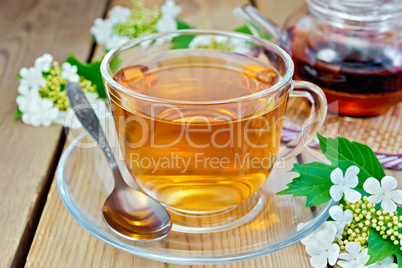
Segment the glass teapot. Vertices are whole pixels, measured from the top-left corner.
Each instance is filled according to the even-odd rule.
[[[273,37],[281,47],[288,51],[295,64],[295,79],[308,80],[320,86],[326,94],[329,105],[329,111],[345,115],[356,116],[371,116],[385,113],[394,105],[402,100],[402,0],[307,0],[307,5],[289,17],[283,30],[262,15],[252,5],[242,5],[235,8],[234,14],[244,18],[254,35],[268,34]]]

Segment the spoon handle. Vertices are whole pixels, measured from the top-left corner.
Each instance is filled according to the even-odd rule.
[[[110,148],[103,130],[97,117],[94,111],[91,106],[87,100],[83,91],[79,84],[75,83],[67,83],[65,88],[66,88],[68,99],[69,97],[70,106],[83,126],[88,132],[96,141],[104,153],[111,168],[115,178],[116,182],[116,187],[118,183],[119,184],[124,183],[116,160]]]

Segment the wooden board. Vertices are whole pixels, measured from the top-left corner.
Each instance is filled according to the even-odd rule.
[[[209,266],[180,266],[161,263],[134,256],[114,248],[95,238],[77,224],[64,207],[58,194],[55,182],[53,182],[43,213],[28,256],[26,266],[31,267],[144,267],[148,268],[171,267],[230,267],[234,268],[245,267],[258,267],[262,268],[269,267],[310,267],[309,260],[303,246],[299,243],[270,255],[242,262]],[[237,0],[226,1],[204,0],[177,0],[184,10],[180,18],[198,27],[204,25],[208,28],[232,29],[241,24],[238,20],[231,17],[231,8],[245,1]],[[265,14],[271,15],[280,25],[292,10],[291,10],[304,0],[287,0],[283,1],[267,0],[255,0]],[[289,112],[292,117],[303,116],[307,112],[305,103],[298,101]],[[305,152],[302,158],[306,161],[323,161],[324,159],[322,155],[313,151],[308,156]],[[112,0],[112,6],[118,4],[131,7],[129,0]],[[100,59],[104,53],[102,47],[97,47],[93,59]],[[402,184],[402,172],[398,171],[387,172],[387,174],[395,176]],[[372,124],[368,121],[359,128],[359,133],[364,133],[366,126]],[[147,1],[147,5],[160,4],[163,0]],[[399,120],[392,115],[385,115],[390,116],[391,120]],[[206,20],[208,16],[213,16],[213,20]],[[398,126],[388,122],[387,126]],[[89,32],[89,26],[82,29]],[[333,133],[324,128],[325,133]],[[90,192],[90,188],[81,190]],[[390,130],[386,127],[385,132]],[[217,241],[218,245],[223,242]],[[396,132],[397,137],[401,135]],[[401,115],[396,112],[396,116]]]
[[[289,16],[293,13],[300,9],[306,2],[305,0],[282,0],[278,1],[256,0],[252,1],[262,14],[269,18],[273,21],[278,25],[282,27]]]
[[[58,195],[56,184],[53,182],[45,208],[27,260],[27,267],[145,267],[187,267],[161,263],[134,256],[114,248],[93,237],[74,221],[64,207]],[[201,1],[182,0],[177,2],[183,7],[183,13],[180,18],[195,25],[200,18],[204,19],[209,28],[232,29],[240,24],[236,25],[232,22],[231,9],[237,5],[243,3],[243,0],[221,1],[217,2],[213,0]],[[211,266],[207,267],[307,267],[309,262],[301,244],[297,244],[270,255],[242,262]],[[211,12],[226,14],[223,16],[217,16],[213,21],[205,20]],[[102,48],[97,48],[94,58],[99,59],[103,53]],[[129,1],[120,1],[112,3],[129,6]],[[147,4],[151,6],[154,2],[148,0]],[[293,256],[291,258],[283,256]],[[89,191],[91,189],[83,189]]]
[[[83,61],[90,55],[92,44],[92,38],[89,32],[94,17],[102,16],[107,0],[94,1],[86,0],[1,0],[0,5],[0,126],[2,130],[0,134],[0,168],[1,172],[0,197],[0,209],[1,213],[0,224],[2,228],[0,240],[0,267],[19,265],[23,255],[28,246],[31,233],[40,204],[44,199],[43,193],[49,180],[55,158],[62,132],[62,126],[42,127],[34,127],[25,125],[19,120],[13,120],[12,116],[16,110],[15,97],[17,93],[18,80],[14,76],[23,66],[33,66],[35,58],[47,52],[52,54],[58,61],[64,60],[70,51]]]

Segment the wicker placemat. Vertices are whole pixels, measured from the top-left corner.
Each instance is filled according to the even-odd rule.
[[[389,113],[379,116],[362,118],[342,116],[337,116],[328,112],[327,118],[320,132],[323,136],[334,137],[339,136],[368,145],[374,150],[382,163],[386,166],[390,167],[394,166],[397,168],[402,165],[402,102],[400,104],[390,109]],[[298,99],[292,99],[289,103],[287,113],[287,118],[295,122],[300,125],[304,123],[310,111],[310,107],[307,101]],[[285,129],[285,133],[289,134],[289,137],[294,134]]]
[[[398,154],[402,153],[402,102],[400,104],[390,109],[389,113],[379,116],[362,118],[342,116],[338,116],[328,113],[327,118],[320,132],[323,135],[330,137],[342,136],[348,139],[366,144],[372,148],[373,150],[381,153],[394,154]],[[307,118],[310,108],[307,102],[303,100],[291,100],[288,105],[287,118],[300,124]]]

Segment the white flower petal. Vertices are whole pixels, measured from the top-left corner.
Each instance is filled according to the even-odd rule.
[[[389,213],[394,212],[395,212],[395,211],[397,207],[396,205],[390,198],[386,197],[382,200],[381,205],[382,209],[383,209],[387,212]]]
[[[318,268],[325,268],[327,265],[327,256],[324,254],[318,254],[320,255],[315,255],[310,258],[310,263],[313,267]]]
[[[356,262],[362,265],[365,265],[368,261],[370,257],[368,254],[368,249],[366,248],[362,250],[361,251],[357,257],[356,260]]]
[[[361,194],[357,191],[352,189],[349,189],[345,190],[345,199],[350,202],[353,203],[355,203],[361,199]]]
[[[325,229],[322,229],[317,232],[316,236],[316,240],[317,240],[323,245],[331,245],[335,238],[335,234],[337,233],[337,230],[335,226],[332,222],[327,222],[330,224],[326,225]]]
[[[330,216],[336,221],[341,221],[343,218],[343,209],[339,206],[335,205],[337,206],[332,206],[329,211]]]
[[[346,244],[345,248],[349,253],[350,254],[354,257],[357,257],[359,254],[361,250],[361,248],[360,244],[359,244],[355,242],[348,242],[350,243]]]
[[[331,180],[334,184],[338,184],[343,183],[344,179],[342,170],[338,167],[336,169],[331,172],[330,176]]]
[[[21,84],[20,84],[18,88],[18,90],[19,94],[23,95],[27,95],[29,92],[29,87],[25,85]]]
[[[149,46],[152,42],[152,40],[145,40],[141,42],[140,45],[142,48],[148,48]]]
[[[381,188],[380,184],[378,180],[372,177],[370,177],[364,182],[363,187],[366,192],[370,194],[377,194],[381,192],[382,191]]]
[[[338,244],[333,243],[330,247],[330,249],[327,255],[328,256],[328,260],[329,264],[333,266],[336,262],[338,258],[340,250],[340,248]]]
[[[207,46],[211,45],[213,42],[213,37],[209,36],[205,36],[201,35],[202,36],[197,36],[194,38],[192,40],[189,45],[189,48],[195,49],[195,48]]]
[[[397,203],[397,204],[401,204],[402,202],[402,190],[395,190],[390,193],[390,199]]]
[[[28,68],[24,67],[22,68],[21,68],[19,73],[21,77],[23,77],[27,76],[28,72]]]
[[[339,261],[338,260],[337,264],[342,267],[345,268],[354,268],[355,266],[354,267],[355,262],[349,261],[341,261],[343,260]],[[343,253],[339,255],[345,254],[346,253]]]
[[[397,181],[394,177],[390,176],[386,176],[382,178],[381,182],[381,186],[383,190],[386,190],[391,191],[395,189],[398,185]]]
[[[383,264],[389,264],[393,263],[393,257],[389,256],[390,257],[387,257],[380,262]]]
[[[44,77],[43,76],[42,71],[34,67],[32,67],[28,69],[23,67],[20,71],[20,72],[21,77],[20,84],[32,89],[33,88],[38,89],[42,87],[46,86],[46,81]]]
[[[342,198],[343,194],[343,190],[342,186],[341,186],[337,184],[336,184],[330,187],[330,194],[332,198],[334,201],[338,201]]]
[[[343,220],[345,224],[350,224],[353,220],[353,212],[351,210],[347,209],[346,211],[345,209],[344,216]]]
[[[359,177],[356,176],[352,177],[345,177],[345,186],[347,186],[349,188],[355,188],[358,184],[359,183],[358,178]]]
[[[122,23],[127,21],[131,14],[132,13],[130,9],[125,7],[120,6],[116,6],[111,10],[110,10],[108,14],[110,21],[114,24]]]
[[[162,16],[170,17],[175,18],[179,15],[181,11],[181,7],[180,6],[175,4],[174,0],[166,0],[165,4],[161,6],[161,10]]]
[[[100,18],[98,18],[94,20],[94,24],[91,28],[90,30],[91,32],[94,36],[98,44],[105,44],[109,38],[110,38],[113,33],[113,28],[114,26],[112,21],[108,20],[104,20]]]
[[[309,243],[305,245],[306,247],[306,253],[311,256],[314,256],[319,254],[323,252],[323,248],[321,243],[319,243],[319,241],[315,239],[312,239]]]
[[[355,166],[351,166],[346,170],[345,175],[345,179],[348,180],[353,179],[357,177],[357,175],[360,171],[359,167]]]
[[[129,37],[125,36],[120,36],[116,34],[111,34],[105,42],[105,48],[108,50],[110,50],[123,44],[129,40]]]
[[[389,256],[390,257],[387,257],[381,261],[379,261],[375,263],[368,266],[370,268],[396,268],[399,266],[395,263],[393,263],[393,257]]]
[[[177,23],[175,19],[168,17],[162,17],[157,21],[157,25],[156,25],[158,33],[159,32],[165,32],[177,30]]]
[[[42,72],[48,72],[50,68],[53,61],[53,56],[47,53],[45,53],[45,54],[35,60],[35,64],[34,66]]]
[[[77,73],[78,69],[77,66],[71,64],[67,62],[64,62],[62,65],[61,77],[66,80],[70,82],[77,83],[79,82],[79,76]]]
[[[367,198],[367,201],[374,204],[381,202],[383,198],[383,195],[381,194],[375,194]]]

